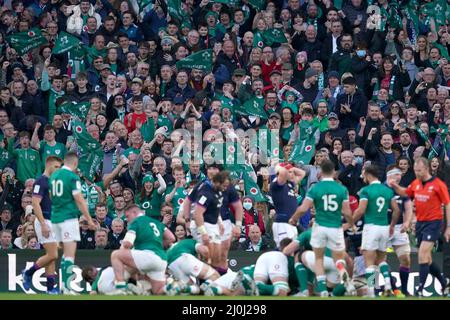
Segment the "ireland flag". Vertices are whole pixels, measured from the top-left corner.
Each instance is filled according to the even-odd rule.
[[[248,172],[244,172],[243,176],[244,184],[245,195],[253,197],[253,199],[257,202],[264,202],[267,200],[262,193],[258,185],[252,178],[249,174]]]
[[[262,11],[260,10],[264,9],[266,2],[265,0],[249,0],[248,3],[257,11]]]
[[[84,177],[91,181],[94,181],[96,173],[98,171],[103,160],[103,155],[104,155],[101,144],[97,141],[88,133],[84,124],[80,120],[73,119],[73,134],[78,145],[79,163],[78,167]]]
[[[148,118],[146,122],[143,124],[140,130],[141,133],[145,142],[149,142],[154,138],[155,130],[155,126],[154,119],[152,118]]]
[[[293,147],[288,160],[296,163],[305,164],[309,164],[314,154],[315,150],[315,139],[314,134],[317,129],[318,128],[313,126],[313,122],[302,120],[299,125],[300,133],[299,139],[294,143]]]
[[[27,53],[31,50],[40,46],[47,43],[46,39],[38,28],[34,28],[28,31],[16,33],[10,35],[6,37],[7,42],[16,50],[19,56],[21,56]]]
[[[58,37],[55,42],[55,46],[53,47],[52,52],[54,54],[60,54],[68,51],[82,44],[81,40],[78,38],[68,33],[62,31],[58,36]]]
[[[258,47],[262,49],[264,46],[264,41],[263,36],[260,31],[255,31],[254,34],[253,43],[253,47]]]
[[[263,119],[267,119],[268,117],[266,112],[264,109],[264,99],[255,97],[255,98],[251,99],[247,101],[242,105],[236,106],[234,111],[242,115],[247,116],[257,116]]]
[[[72,117],[76,117],[80,120],[85,120],[91,105],[90,102],[83,102],[79,103],[73,102],[66,102],[62,104],[59,107],[62,113],[66,113],[71,115]]]
[[[212,49],[205,49],[207,50],[202,50],[188,56],[180,61],[176,62],[176,68],[179,70],[184,68],[191,69],[198,69],[208,73],[212,71],[212,56],[213,52]]]
[[[274,43],[287,43],[287,38],[286,38],[282,29],[278,29],[272,28],[274,29],[269,29],[263,32],[264,43],[270,46]]]

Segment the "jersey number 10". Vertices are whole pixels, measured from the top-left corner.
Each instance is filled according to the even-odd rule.
[[[63,193],[63,184],[62,180],[53,180],[52,183],[52,195],[55,196],[60,197]]]

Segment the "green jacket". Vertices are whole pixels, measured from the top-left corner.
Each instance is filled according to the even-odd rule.
[[[31,148],[25,149],[14,149],[14,141],[12,138],[8,140],[8,152],[16,159],[17,165],[17,179],[24,184],[26,180],[32,178],[34,179],[43,172],[42,168],[41,159],[39,152]]]

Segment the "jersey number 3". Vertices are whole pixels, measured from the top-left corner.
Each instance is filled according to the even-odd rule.
[[[327,211],[336,211],[338,208],[338,204],[335,200],[337,196],[337,195],[332,194],[330,195],[323,195],[322,198],[324,202],[324,210]]]
[[[151,222],[153,223],[150,223],[150,227],[152,228],[154,233],[156,237],[159,237],[160,236],[160,232],[157,227],[155,223]]]

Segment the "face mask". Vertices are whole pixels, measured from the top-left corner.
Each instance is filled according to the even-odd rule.
[[[357,50],[356,52],[358,57],[364,57],[366,55],[366,51],[364,50]]]
[[[252,203],[248,202],[244,202],[243,204],[243,208],[246,210],[250,210],[252,207]]]
[[[363,164],[364,158],[361,156],[355,156],[355,160],[357,164]]]

